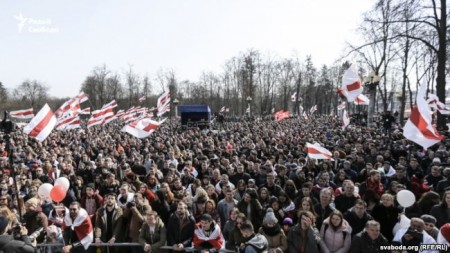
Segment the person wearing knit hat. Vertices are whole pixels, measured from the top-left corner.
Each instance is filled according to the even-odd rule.
[[[31,253],[36,252],[28,236],[27,235],[28,231],[25,227],[21,226],[20,232],[21,238],[20,240],[15,240],[13,236],[7,233],[10,227],[8,218],[4,216],[0,216],[0,248],[2,252],[16,252]]]
[[[287,235],[290,229],[293,225],[293,221],[290,217],[286,217],[286,219],[285,217],[282,224],[282,228],[285,234]]]
[[[263,225],[274,224],[278,223],[278,220],[275,216],[274,212],[272,208],[268,208],[266,212],[266,216],[265,214],[263,221]]]
[[[436,240],[439,233],[439,229],[436,228],[435,225],[437,221],[436,218],[430,215],[425,214],[420,217],[424,222],[425,224],[424,230],[431,236]]]
[[[286,251],[288,246],[287,242],[287,238],[279,223],[276,217],[272,208],[268,208],[265,216],[263,220],[263,226],[259,229],[259,233],[264,236],[267,240],[269,244],[269,252],[281,253]]]

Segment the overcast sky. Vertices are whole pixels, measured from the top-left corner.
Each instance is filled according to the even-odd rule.
[[[69,97],[77,94],[84,79],[95,66],[106,64],[109,68],[122,74],[131,63],[135,72],[142,75],[148,73],[153,79],[158,69],[173,69],[178,79],[196,81],[203,71],[220,72],[225,61],[251,48],[258,50],[264,54],[268,53],[282,57],[287,57],[297,54],[302,60],[307,55],[312,55],[313,62],[318,67],[324,64],[330,65],[341,56],[346,42],[357,39],[356,29],[362,20],[362,13],[372,8],[373,0],[157,0],[135,0],[131,1],[105,0],[38,0],[0,1],[0,81],[9,88],[15,87],[27,78],[41,81],[50,87],[50,94],[59,97]]]

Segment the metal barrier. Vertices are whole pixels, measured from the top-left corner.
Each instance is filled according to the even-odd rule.
[[[142,244],[138,243],[112,243],[114,244],[106,243],[93,243],[89,245],[91,246],[90,247],[94,246],[95,247],[106,247],[107,251],[107,253],[109,253],[109,248],[112,247],[121,247],[138,246],[142,246]],[[59,247],[63,248],[64,244],[58,243],[42,243],[36,245],[36,248],[40,248],[53,247]],[[208,252],[223,253],[234,253],[235,251],[224,249],[217,250],[213,249],[207,251],[210,251]],[[189,247],[184,249],[185,252],[190,252],[201,251],[200,249],[192,247]],[[171,250],[174,248],[171,246],[162,246],[161,249]]]

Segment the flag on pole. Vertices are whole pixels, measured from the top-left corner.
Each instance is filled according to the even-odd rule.
[[[165,92],[158,98],[157,103],[157,108],[160,108],[170,103],[170,92],[168,91],[166,92]]]
[[[343,110],[344,110],[346,106],[346,102],[344,100],[342,103],[338,105],[337,109],[338,111]]]
[[[138,99],[141,104],[144,100],[145,102],[146,97],[144,96],[142,96],[142,97]]]
[[[56,124],[56,118],[53,112],[49,106],[46,103],[41,110],[37,114],[23,130],[27,135],[36,139],[41,142],[45,140],[54,128]]]
[[[450,108],[445,105],[444,103],[440,102],[438,97],[434,94],[430,94],[432,93],[428,94],[429,98],[427,101],[427,102],[430,106],[430,107],[434,108],[440,112],[441,114],[446,115],[450,114]]]
[[[338,93],[342,94],[347,97],[348,102],[352,102],[361,94],[363,90],[363,86],[361,84],[361,80],[358,73],[357,66],[354,64],[352,64],[349,69],[347,69],[344,73],[342,80],[342,85],[340,89],[339,88]]]
[[[332,155],[332,153],[328,150],[327,149],[320,146],[321,145],[317,143],[313,144],[307,142],[307,147],[308,157],[309,157],[313,159],[331,159]]]
[[[163,121],[159,122],[146,118],[145,118],[133,122],[123,127],[122,131],[126,132],[138,138],[145,138],[147,137],[159,128]]]
[[[310,115],[312,115],[316,110],[317,112],[317,105],[314,105],[314,106],[310,108]]]
[[[427,103],[425,99],[427,86],[423,81],[417,92],[416,103],[412,111],[410,116],[403,129],[403,133],[404,137],[420,145],[425,149],[441,141],[443,138],[432,124],[432,116]]]
[[[223,113],[226,111],[226,107],[224,105],[220,110],[220,111],[218,112]]]
[[[292,95],[291,96],[291,101],[294,102],[296,101],[297,92],[296,92]]]
[[[30,119],[34,117],[34,112],[33,108],[29,108],[29,109],[20,110],[12,111],[8,114],[12,117],[22,119]]]
[[[348,114],[347,110],[344,109],[343,114],[343,129],[345,129],[350,123],[350,118]]]
[[[87,106],[87,108],[82,109],[80,113],[80,114],[85,115],[89,115],[91,111],[89,106],[88,108]]]
[[[369,105],[369,98],[366,96],[362,94],[361,94],[356,97],[356,98],[353,102],[358,105]]]
[[[305,111],[303,111],[302,115],[305,120],[308,120],[309,118]]]

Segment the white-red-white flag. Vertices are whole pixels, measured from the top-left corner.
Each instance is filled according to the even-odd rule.
[[[309,157],[313,159],[331,159],[332,155],[332,153],[328,150],[327,149],[320,146],[321,145],[317,143],[313,144],[307,142],[307,147],[308,157]]]
[[[158,111],[157,116],[159,117],[163,115],[164,113],[169,112],[170,112],[170,104],[168,103],[166,104],[165,105],[158,108]]]
[[[441,141],[443,138],[432,124],[432,115],[427,103],[425,99],[427,86],[425,81],[423,82],[417,91],[416,104],[413,109],[410,116],[403,129],[403,135],[408,139],[420,145],[425,149]]]
[[[144,96],[140,97],[138,100],[140,103],[144,101],[145,101],[146,97]]]
[[[310,115],[313,115],[316,110],[317,112],[317,105],[314,105],[314,106],[310,108]]]
[[[337,109],[338,111],[343,110],[346,108],[346,103],[348,102],[343,101],[342,103],[337,106]]]
[[[91,220],[86,210],[81,207],[77,216],[73,221],[70,216],[70,212],[66,212],[62,225],[62,230],[71,230],[75,232],[76,236],[83,247],[86,251],[93,241],[93,228]]]
[[[430,107],[434,108],[444,115],[449,115],[450,113],[450,108],[445,105],[444,103],[440,102],[438,97],[434,94],[430,94],[432,93],[428,94],[429,99],[428,97],[427,103],[431,106]]]
[[[114,100],[112,100],[112,101],[104,105],[103,105],[102,109],[110,108],[114,108],[118,106],[117,102]]]
[[[28,125],[24,127],[23,131],[28,135],[36,139],[41,142],[45,140],[54,128],[56,124],[56,118],[53,112],[49,106],[46,103],[44,106],[31,121]]]
[[[20,119],[30,119],[34,117],[34,112],[33,108],[29,108],[29,109],[20,110],[12,111],[9,113],[9,116]]]
[[[158,109],[163,107],[164,106],[165,106],[170,103],[170,92],[168,91],[166,92],[165,92],[158,98],[157,103],[157,107]]]
[[[370,101],[368,97],[362,94],[361,94],[356,97],[356,98],[353,102],[358,105],[369,105]]]
[[[103,120],[103,119],[96,118],[92,116],[91,117],[88,121],[87,125],[87,129],[88,128],[101,124],[102,124]]]
[[[91,111],[90,109],[92,108],[88,107],[83,109],[80,111],[80,114],[85,115],[89,115]]]
[[[292,95],[291,96],[291,101],[294,102],[296,101],[297,92],[296,92]]]
[[[303,111],[302,115],[305,120],[308,120],[309,118],[305,111]]]
[[[343,122],[342,120],[343,129],[345,129],[350,123],[350,118],[348,113],[347,110],[344,110],[343,113]]]
[[[152,133],[157,130],[162,122],[158,122],[150,119],[149,118],[145,118],[133,122],[123,127],[122,131],[126,132],[138,138],[145,138],[149,136]]]
[[[87,94],[86,94],[83,92],[81,92],[76,98],[78,99],[80,104],[88,100],[88,98]]]
[[[347,69],[344,73],[342,80],[342,84],[341,89],[338,90],[338,93],[342,94],[346,97],[348,102],[353,102],[363,91],[363,87],[361,83],[361,80],[358,73],[357,66],[354,64],[352,64],[349,69]]]

